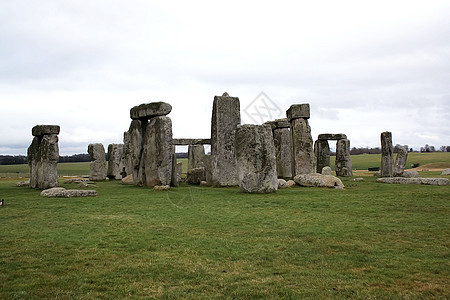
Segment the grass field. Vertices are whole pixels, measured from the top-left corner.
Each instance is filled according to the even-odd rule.
[[[287,299],[448,299],[450,295],[449,279],[450,275],[450,186],[412,186],[379,184],[374,176],[366,176],[364,182],[354,182],[349,178],[343,178],[346,190],[295,187],[272,194],[259,195],[241,194],[237,188],[214,188],[182,185],[167,192],[155,192],[150,189],[122,185],[115,181],[96,182],[99,197],[50,199],[38,196],[41,191],[13,186],[18,179],[0,180],[0,197],[5,199],[5,206],[0,209],[1,230],[0,235],[0,299],[36,299],[40,298],[87,299],[155,298],[170,299],[264,299],[268,298]],[[437,177],[441,172],[428,171],[425,175]],[[64,184],[65,188],[80,188],[75,184]]]

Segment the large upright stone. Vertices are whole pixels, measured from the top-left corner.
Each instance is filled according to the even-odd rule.
[[[337,141],[336,146],[336,154],[335,171],[337,176],[339,176],[348,177],[353,176],[352,167],[352,163],[350,153],[350,141],[347,139],[341,139]]]
[[[393,175],[393,166],[394,162],[393,157],[392,132],[384,132],[382,133],[381,134],[381,142],[382,150],[381,148],[382,153],[381,160],[381,177],[392,177]]]
[[[212,184],[215,186],[233,186],[238,185],[238,181],[235,151],[234,145],[236,128],[240,123],[240,103],[238,97],[230,97],[226,93],[222,96],[215,96],[213,106],[211,130],[211,153],[212,157],[211,161],[212,179]]]
[[[196,168],[204,167],[205,153],[204,146],[202,145],[189,145],[188,150],[188,170]]]
[[[134,185],[139,186],[144,185],[144,177],[143,164],[141,164],[141,158],[143,143],[143,139],[144,131],[147,127],[148,121],[144,120],[145,121],[137,120],[133,120],[130,125],[128,133],[128,149],[127,147],[129,164],[132,171]]]
[[[238,126],[236,132],[235,146],[236,150],[237,166],[240,190],[249,193],[268,193],[277,191],[278,187],[278,182],[276,170],[276,165],[275,148],[272,135],[272,131],[270,125],[255,125],[248,124]]]
[[[133,107],[130,111],[130,118],[134,120],[141,119],[148,119],[159,116],[164,116],[170,113],[172,109],[172,107],[169,103],[163,102],[154,102],[150,103],[142,104],[141,105]]]
[[[119,180],[122,179],[123,170],[121,168],[121,160],[123,149],[123,144],[109,144],[108,147],[108,163],[107,176],[111,181],[111,179],[115,179]]]
[[[287,127],[276,127],[273,131],[273,136],[275,148],[276,156],[276,162],[277,176],[280,178],[289,178],[293,177],[292,166],[292,146],[290,129]]]
[[[406,147],[402,146],[398,148],[397,158],[396,156],[396,158],[394,167],[393,176],[396,177],[402,176],[403,173],[405,169],[408,153],[408,151]]]
[[[294,175],[307,174],[311,173],[315,173],[316,169],[316,160],[313,149],[313,140],[311,134],[311,130],[307,119],[298,118],[291,120],[291,132],[293,155],[293,169]]]
[[[158,116],[150,119],[145,132],[141,162],[144,166],[144,184],[149,187],[164,185],[170,185],[172,181],[173,157],[172,128],[172,123],[170,118],[166,116]]]
[[[131,162],[131,152],[130,135],[128,131],[126,131],[125,133],[124,131],[123,142],[123,149],[119,168],[121,173],[121,177],[124,178],[128,176],[133,174],[133,170]]]
[[[322,173],[322,169],[325,167],[330,166],[330,150],[328,141],[326,139],[324,140],[319,139],[315,141],[314,150],[317,161],[317,164],[316,169],[317,173]]]
[[[107,167],[105,150],[103,144],[100,143],[88,144],[88,152],[91,158],[90,169],[90,174],[89,179],[93,181],[102,181],[106,179],[107,173]]]
[[[46,189],[58,186],[57,164],[59,159],[59,153],[58,138],[57,134],[52,132],[59,132],[59,126],[55,125],[38,125],[31,130],[34,136],[32,143],[28,149],[28,161],[30,169],[30,187],[42,189]]]

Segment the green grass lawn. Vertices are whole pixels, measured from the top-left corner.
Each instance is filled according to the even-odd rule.
[[[238,188],[214,188],[182,185],[167,192],[155,192],[150,189],[122,185],[115,181],[96,182],[99,197],[63,199],[40,198],[38,190],[14,187],[15,180],[0,180],[0,197],[5,198],[5,207],[0,208],[1,229],[0,234],[0,299],[76,298],[103,299],[141,298],[188,299],[254,299],[258,298],[301,299],[349,298],[354,299],[403,299],[450,298],[450,256],[450,186],[413,186],[380,184],[371,176],[364,182],[354,182],[345,177],[346,190],[297,187],[265,195],[240,194]],[[61,184],[67,188],[79,188],[76,184]]]

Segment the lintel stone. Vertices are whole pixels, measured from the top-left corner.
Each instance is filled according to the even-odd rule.
[[[172,106],[168,103],[164,102],[151,102],[153,103],[142,104],[138,106],[133,107],[130,111],[130,118],[134,120],[139,119],[148,119],[153,117],[162,116],[168,115],[171,111],[172,110]]]
[[[302,118],[305,119],[309,119],[310,117],[310,106],[307,102],[306,104],[294,104],[286,111],[286,115],[289,120],[290,121],[294,119]]]
[[[335,134],[326,133],[324,134],[319,134],[318,137],[319,140],[336,140],[347,139],[347,137],[346,135],[341,133]]]
[[[32,135],[35,136],[40,136],[54,134],[58,135],[60,132],[60,126],[58,125],[37,125],[32,128]]]
[[[177,139],[173,139],[173,145],[196,145],[211,144],[211,139],[196,139],[184,138],[181,138]]]

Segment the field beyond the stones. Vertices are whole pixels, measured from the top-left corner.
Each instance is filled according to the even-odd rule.
[[[5,205],[0,210],[0,299],[73,298],[174,298],[196,299],[229,298],[244,299],[263,298],[296,299],[300,298],[403,299],[450,298],[450,186],[393,185],[377,183],[373,174],[361,172],[365,182],[353,182],[351,178],[342,178],[346,190],[296,187],[262,195],[240,193],[238,188],[215,188],[183,185],[166,192],[159,192],[146,188],[123,185],[118,181],[95,182],[99,196],[82,198],[44,198],[39,196],[40,191],[13,185],[19,178],[3,178],[0,182],[0,197],[5,199]],[[419,172],[423,177],[442,177],[436,169],[450,166],[450,153],[411,154],[407,163],[420,163]],[[89,164],[60,164],[60,175],[86,175]],[[355,166],[379,166],[379,156],[351,156]],[[79,189],[77,184],[64,184],[61,179],[61,187]],[[14,166],[0,166],[9,168],[10,173],[18,174]]]

